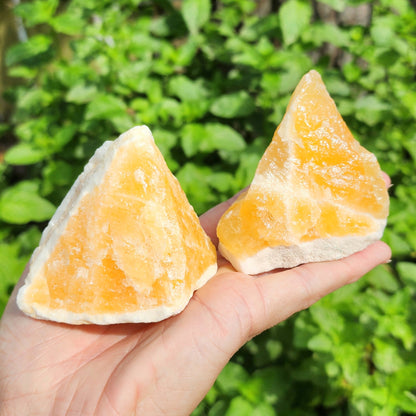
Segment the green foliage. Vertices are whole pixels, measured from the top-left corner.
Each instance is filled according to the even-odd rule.
[[[312,13],[312,8],[310,3],[302,0],[289,0],[282,5],[279,15],[283,41],[286,46],[294,43],[299,38],[302,33],[309,25]]]
[[[2,193],[0,197],[0,218],[1,220],[10,224],[26,224],[32,221],[39,222],[50,219],[55,210],[54,205],[46,199],[40,196],[38,191],[39,185],[33,181],[22,181],[17,184],[6,189]]]
[[[199,214],[249,184],[259,159],[283,115],[290,95],[302,75],[311,68],[318,69],[354,136],[378,156],[381,166],[392,177],[390,220],[383,239],[392,246],[394,258],[390,265],[377,268],[356,284],[332,294],[309,309],[250,341],[231,361],[193,415],[383,415],[416,414],[415,318],[416,274],[416,80],[416,12],[410,0],[320,0],[316,2],[293,0],[272,3],[275,10],[263,16],[255,0],[184,0],[178,3],[167,0],[68,0],[26,0],[14,9],[30,35],[27,41],[13,45],[4,56],[9,76],[15,78],[15,84],[3,94],[14,110],[0,123],[0,134],[8,148],[0,165],[0,310],[5,306],[8,296],[40,238],[40,232],[96,147],[136,124],[148,124],[160,149]],[[369,24],[341,19],[346,7],[370,6]],[[330,7],[339,24],[319,17],[316,5]]]

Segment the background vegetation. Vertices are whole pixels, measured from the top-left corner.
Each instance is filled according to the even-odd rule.
[[[0,104],[0,302],[2,310],[13,286],[38,242],[43,227],[97,146],[134,125],[148,124],[172,171],[177,175],[193,206],[200,213],[248,185],[258,161],[282,117],[290,95],[302,75],[311,68],[319,70],[342,115],[358,140],[378,156],[381,166],[392,177],[391,213],[384,239],[391,245],[394,257],[392,263],[377,268],[358,283],[341,290],[249,342],[226,367],[194,415],[258,416],[285,415],[385,415],[416,414],[416,309],[415,305],[416,281],[416,122],[416,5],[411,0],[322,0],[318,1],[190,0],[177,1],[163,0],[35,0],[22,2],[11,10],[3,3],[1,14],[0,44],[13,43],[5,51],[3,46],[1,69],[3,98]]]

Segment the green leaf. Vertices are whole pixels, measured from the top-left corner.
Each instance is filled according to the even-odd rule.
[[[51,161],[43,170],[43,177],[48,181],[54,185],[63,186],[72,184],[75,180],[77,175],[72,165],[63,161]]]
[[[241,395],[246,399],[252,404],[260,403],[265,399],[262,393],[263,385],[263,381],[260,377],[256,377],[250,376],[248,380],[241,384],[238,389]]]
[[[277,340],[271,338],[266,341],[266,345],[265,346],[268,353],[269,358],[274,361],[275,360],[281,355],[283,351],[283,347],[281,342]]]
[[[347,81],[351,83],[358,80],[361,76],[362,72],[361,68],[356,64],[353,62],[347,62],[344,66],[343,64],[342,70]]]
[[[414,91],[407,91],[402,98],[402,102],[406,107],[409,111],[412,116],[412,117],[416,118],[416,92]]]
[[[251,375],[250,380],[255,379],[260,380],[260,387],[261,395],[257,398],[256,402],[265,401],[269,403],[276,403],[280,400],[284,400],[284,398],[291,387],[291,380],[285,369],[276,365],[258,369]],[[244,386],[243,387],[242,391],[245,391]]]
[[[227,407],[227,402],[223,400],[218,400],[210,409],[208,415],[209,416],[224,416],[225,413],[228,406]]]
[[[302,40],[312,43],[317,46],[320,46],[326,42],[339,47],[347,47],[350,43],[350,36],[348,32],[340,27],[335,25],[326,23],[320,24],[317,23],[304,32],[302,36]]]
[[[208,92],[203,85],[201,80],[194,81],[187,77],[182,75],[171,77],[169,84],[169,89],[171,94],[177,96],[183,101],[193,101],[204,100],[208,96]]]
[[[21,256],[19,252],[19,245],[15,243],[6,244],[2,243],[0,245],[0,265],[1,263],[0,271],[0,316],[1,316],[9,298],[9,296],[14,285],[18,280],[23,271],[28,260],[28,256]]]
[[[238,391],[239,387],[243,384],[248,380],[249,376],[247,372],[244,367],[239,364],[230,361],[224,368],[219,375],[216,382],[216,386],[224,392],[229,394],[232,392]]]
[[[76,124],[67,124],[62,126],[58,129],[54,133],[52,136],[53,140],[53,147],[55,151],[57,151],[61,149],[66,145],[71,142],[74,137],[76,134],[79,128]]]
[[[300,0],[289,0],[282,5],[279,11],[280,22],[284,43],[287,45],[293,44],[299,37],[305,28],[309,25],[312,14],[311,3]]]
[[[25,227],[25,230],[19,234],[15,240],[19,247],[20,254],[24,254],[30,256],[35,248],[38,246],[41,236],[41,232],[37,226],[34,225],[29,227]]]
[[[196,121],[200,119],[208,112],[209,106],[209,100],[198,100],[196,101],[190,101],[182,102],[181,108],[182,112],[183,120],[186,122],[191,122]]]
[[[97,87],[94,85],[86,85],[83,83],[74,85],[67,93],[66,96],[66,101],[78,104],[86,103],[92,101],[97,94]]]
[[[410,284],[416,286],[416,263],[406,262],[399,262],[396,267],[400,277],[405,284]]]
[[[211,4],[211,0],[184,0],[182,3],[181,13],[187,27],[191,34],[196,34],[200,29],[210,18]]]
[[[157,118],[163,122],[161,123],[167,123],[173,119],[181,122],[181,107],[178,101],[174,99],[168,98],[164,98],[163,100],[154,106],[156,113]]]
[[[121,113],[123,114],[116,114],[109,118],[115,128],[117,134],[121,134],[131,128],[134,124],[132,118],[129,114],[125,113]]]
[[[375,349],[373,357],[373,361],[377,368],[387,373],[393,373],[402,367],[404,363],[402,359],[399,354],[397,347],[397,345],[393,345],[380,339],[374,339]]]
[[[401,409],[412,414],[416,414],[416,395],[409,391],[404,391],[403,393],[403,397],[400,398],[399,402]]]
[[[18,104],[19,109],[23,109],[32,113],[39,112],[42,108],[50,105],[53,99],[53,95],[41,89],[34,89],[28,91],[18,99]]]
[[[304,314],[302,314],[296,319],[294,327],[294,337],[293,341],[296,348],[301,349],[307,348],[308,343],[311,338],[319,331],[319,328],[311,321],[309,312]]]
[[[51,218],[55,211],[55,206],[47,200],[41,197],[38,193],[38,186],[36,183],[29,181],[22,181],[16,185],[5,190],[3,192],[0,196],[0,220],[13,224],[25,224],[32,221],[36,221],[36,222],[48,220]]]
[[[21,65],[23,66],[15,66],[11,68],[9,68],[8,73],[9,77],[13,77],[25,79],[32,79],[36,76],[37,70],[36,68],[32,68],[25,66]]]
[[[382,289],[390,292],[394,292],[399,289],[399,284],[397,280],[390,269],[385,265],[381,265],[371,270],[367,275],[367,281],[375,287],[379,289]]]
[[[182,148],[185,153],[186,157],[191,157],[198,153],[204,140],[207,140],[207,135],[206,128],[201,124],[187,124],[181,131],[181,140]]]
[[[333,343],[330,337],[324,333],[319,333],[310,338],[307,344],[307,346],[310,350],[314,351],[329,352],[333,347]]]
[[[351,89],[350,85],[338,77],[327,77],[325,83],[328,90],[331,95],[339,95],[345,97],[350,97],[351,93]]]
[[[409,305],[411,297],[410,290],[407,288],[403,288],[402,290],[398,291],[386,298],[381,298],[383,303],[382,307],[388,315],[381,318],[385,318],[387,323],[392,326],[395,320],[393,316],[391,318],[389,315],[394,315],[405,314]]]
[[[126,111],[127,106],[121,99],[116,96],[108,94],[97,94],[89,104],[88,104],[85,115],[86,120],[97,119],[110,119],[117,116],[124,115]]]
[[[182,45],[178,48],[178,52],[176,58],[176,65],[186,66],[190,65],[198,50],[200,43],[199,36],[192,36],[188,38],[187,42]]]
[[[153,135],[156,143],[159,149],[161,150],[162,154],[167,155],[169,151],[177,142],[178,138],[176,134],[168,130],[160,129],[161,128],[156,128],[154,129],[153,130]]]
[[[10,129],[10,125],[6,123],[1,123],[0,121],[0,136],[1,136],[5,133]]]
[[[384,233],[383,240],[391,247],[393,257],[397,257],[409,255],[411,251],[411,247],[403,236],[391,229],[387,228]]]
[[[240,64],[256,68],[261,65],[263,61],[261,55],[257,51],[255,45],[248,44],[243,41],[239,37],[235,37],[227,40],[226,46],[226,50],[232,53],[232,62],[235,64]],[[203,50],[206,51],[206,49]]]
[[[249,185],[253,178],[258,165],[258,163],[262,155],[246,151],[241,154],[239,158],[239,165],[237,170],[235,174],[238,189],[241,189]]]
[[[231,118],[247,116],[253,112],[255,107],[254,101],[250,95],[245,91],[239,91],[234,93],[228,94],[221,96],[215,100],[213,102],[210,109],[211,113],[217,116],[225,118]]]
[[[231,400],[231,401],[230,405],[225,414],[225,416],[253,416],[253,406],[247,401],[244,398],[240,397],[236,397]]]
[[[322,330],[329,334],[334,333],[342,329],[344,325],[344,320],[342,316],[338,311],[334,309],[330,303],[330,298],[326,299],[327,304],[325,304],[325,301],[320,303],[314,304],[310,309],[311,315],[316,323],[320,326]]]
[[[52,41],[51,37],[44,35],[39,34],[31,37],[28,41],[16,44],[11,47],[7,50],[6,57],[5,61],[7,66],[11,66],[20,63],[34,64],[34,58],[39,58],[40,55],[51,50]],[[40,65],[37,61],[35,65]]]
[[[207,123],[205,126],[207,136],[207,140],[201,143],[200,149],[204,151],[223,150],[228,151],[235,152],[243,150],[246,146],[244,139],[238,132],[227,125],[222,124],[218,123]]]
[[[29,165],[37,163],[45,159],[45,151],[35,147],[29,143],[18,143],[6,152],[4,158],[5,162],[12,165]]]
[[[15,279],[11,279],[11,276],[16,276],[22,272],[24,267],[17,259],[19,254],[19,248],[18,244],[14,243],[10,244],[6,244],[2,243],[0,246],[0,263],[2,266],[0,269],[0,283],[5,282],[11,282]]]
[[[56,32],[72,36],[77,35],[82,32],[85,27],[85,22],[80,12],[81,11],[71,10],[57,16],[50,20],[50,25],[54,28]]]
[[[374,404],[385,408],[388,402],[389,398],[389,391],[386,386],[380,387],[374,387],[370,388],[367,384],[362,384],[364,385],[358,387],[354,392],[354,399],[360,397],[358,398],[363,398],[367,399],[367,406],[370,406],[366,409],[368,410],[360,409],[362,411],[358,414],[374,415]]]
[[[391,108],[387,103],[382,101],[374,95],[367,95],[357,99],[355,103],[356,115],[357,119],[361,121],[370,126],[373,126],[384,119],[385,113]]]
[[[379,19],[381,18],[375,20],[370,29],[371,36],[375,44],[379,46],[384,47],[390,48],[395,38],[395,34],[394,30],[392,26],[392,22],[389,18],[385,19]]]
[[[325,365],[325,370],[329,377],[335,377],[340,373],[340,369],[337,363],[333,361],[328,361]]]
[[[355,345],[347,343],[343,343],[339,345],[333,350],[334,358],[341,368],[346,382],[354,384],[365,384],[366,379],[367,375],[367,369],[363,367],[362,356],[362,350]]]
[[[200,166],[192,163],[187,163],[175,174],[180,183],[184,191],[187,195],[191,204],[194,208],[196,212],[200,214],[204,212],[209,208],[212,207],[217,200],[217,196],[212,191],[207,179],[211,171],[209,167],[201,165]]]
[[[404,348],[409,351],[413,349],[415,342],[415,337],[413,328],[409,324],[403,316],[397,316],[397,318],[392,320],[391,329],[390,331],[393,336],[401,341],[402,341]]]
[[[413,160],[415,167],[416,165],[416,133],[415,131],[415,135],[407,140],[403,142],[403,144],[405,148],[409,153],[411,157]],[[415,101],[415,109],[416,107],[416,99]],[[416,117],[416,112],[415,114],[415,119]]]
[[[134,62],[123,65],[118,74],[118,76],[120,83],[126,86],[133,91],[140,91],[142,83],[146,81],[152,68],[153,63],[150,61],[144,60],[142,61]]]
[[[408,362],[405,366],[401,367],[398,371],[393,374],[391,378],[392,383],[402,391],[414,389],[416,385],[416,366],[414,362]]]
[[[273,407],[270,404],[266,403],[260,403],[254,407],[252,414],[252,416],[276,416],[276,414]]]
[[[246,144],[242,136],[237,131],[226,125],[218,123],[208,123],[205,125],[194,123],[185,126],[181,132],[181,141],[184,152],[189,158],[200,151],[202,152],[225,151],[232,152],[239,151],[245,148]]]
[[[270,35],[275,37],[279,35],[279,16],[275,13],[267,15],[260,19],[256,18],[250,21],[250,20],[245,21],[243,27],[239,33],[239,36],[243,39],[247,41],[255,41],[264,35]]]
[[[233,188],[232,187],[232,186],[234,182],[234,177],[230,173],[224,172],[215,172],[210,175],[207,178],[211,186],[221,192],[226,192]]]
[[[26,26],[32,26],[43,23],[48,23],[52,17],[59,3],[59,0],[36,0],[34,1],[21,3],[17,5],[14,11],[17,15],[24,19]]]

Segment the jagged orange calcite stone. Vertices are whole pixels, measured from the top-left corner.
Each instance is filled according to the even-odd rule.
[[[364,148],[356,141],[339,113],[320,76],[316,71],[311,71],[302,78],[292,96],[283,120],[275,132],[272,141],[259,162],[254,178],[249,188],[228,210],[220,220],[217,230],[220,251],[238,270],[254,274],[278,268],[285,268],[308,262],[339,259],[360,250],[381,237],[385,226],[388,213],[389,199],[382,173],[375,156]]]
[[[176,179],[169,170],[147,127],[141,126],[130,130],[112,142],[106,142],[94,155],[59,208],[44,233],[39,248],[34,252],[26,282],[18,296],[18,305],[26,313],[35,317],[70,323],[91,323],[102,324],[124,322],[139,322],[158,321],[181,311],[187,304],[194,290],[203,285],[216,271],[216,250],[200,225],[199,220]]]

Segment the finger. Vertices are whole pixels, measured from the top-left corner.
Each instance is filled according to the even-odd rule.
[[[382,171],[383,178],[386,184],[387,189],[388,188],[392,186],[391,181],[391,179],[387,173],[383,172]]]
[[[326,295],[341,287],[354,282],[378,265],[387,262],[391,256],[391,249],[384,242],[376,242],[365,249],[341,260],[326,262],[305,264],[282,272],[260,277],[255,282],[262,299],[263,307],[257,309],[258,315],[254,317],[253,336],[275,325],[293,314],[310,306]]]

